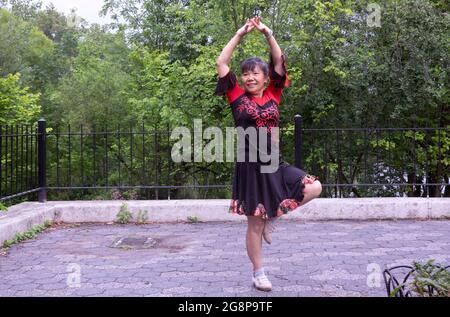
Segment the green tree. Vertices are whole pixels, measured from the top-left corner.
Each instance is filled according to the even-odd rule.
[[[20,76],[18,73],[14,75],[10,74],[5,77],[0,77],[0,125],[28,124],[33,123],[36,121],[41,110],[39,103],[39,94],[34,94],[30,92],[28,87],[23,87],[20,82]]]
[[[51,55],[54,47],[52,41],[48,39],[45,35],[36,28],[14,16],[4,9],[0,9],[0,75],[4,76],[11,73],[21,73],[21,80],[30,85],[33,90],[37,84],[39,71],[48,55]]]
[[[62,79],[60,86],[56,89],[51,98],[54,103],[54,111],[60,114],[58,122],[76,125],[85,124],[91,127],[95,125],[100,127],[106,124],[111,127],[120,124],[128,124],[133,121],[129,114],[127,103],[129,90],[128,59],[129,50],[125,43],[123,34],[113,34],[105,33],[100,27],[93,25],[86,34],[82,44],[78,46],[78,54],[73,61],[73,70]]]

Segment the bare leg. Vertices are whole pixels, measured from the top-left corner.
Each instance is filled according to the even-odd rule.
[[[246,242],[247,252],[251,262],[252,262],[254,271],[258,270],[262,268],[262,234],[264,227],[264,220],[260,217],[252,216],[248,216],[248,225],[246,237]]]
[[[264,228],[265,224],[265,220],[260,217],[248,216],[248,225],[246,237],[246,242],[247,252],[250,259],[253,265],[254,271],[261,269],[263,267],[262,262],[262,235]],[[321,183],[317,180],[313,180],[306,176],[303,180],[305,187],[304,192],[303,190],[304,197],[302,201],[299,206],[303,205],[307,203],[313,199],[319,197],[322,190]]]

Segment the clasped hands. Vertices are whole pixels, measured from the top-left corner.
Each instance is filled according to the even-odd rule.
[[[240,28],[236,33],[241,37],[242,37],[253,30],[255,28],[262,33],[267,37],[270,33],[271,32],[269,28],[261,22],[261,18],[259,16],[255,16],[255,17],[251,19],[247,19],[245,25]]]

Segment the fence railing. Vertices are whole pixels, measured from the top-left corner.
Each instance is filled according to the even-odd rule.
[[[23,197],[46,202],[48,193],[50,199],[87,199],[130,198],[160,199],[181,198],[230,198],[234,162],[173,162],[171,156],[172,146],[176,141],[170,139],[171,129],[157,130],[142,125],[137,127],[109,127],[81,126],[76,129],[69,126],[63,131],[59,128],[47,129],[45,120],[41,119],[37,125],[0,126],[0,202]],[[301,116],[294,117],[294,124],[280,130],[282,159],[321,178],[324,197],[366,197],[381,196],[450,197],[449,128],[399,128],[303,129]]]
[[[35,125],[17,125],[13,126],[0,126],[0,200],[7,200],[39,191],[38,174],[38,144],[39,138],[38,127]]]

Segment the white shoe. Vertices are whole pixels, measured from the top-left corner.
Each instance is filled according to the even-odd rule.
[[[277,219],[278,218],[271,218],[265,221],[265,225],[263,231],[263,237],[266,242],[266,243],[271,244],[272,242],[272,234],[275,230],[276,229],[276,225],[275,223]]]
[[[261,291],[270,292],[272,289],[272,284],[269,280],[265,274],[262,275],[254,276],[253,277],[253,287],[254,285],[256,289]]]
[[[254,287],[259,290],[264,291],[271,291],[272,287],[272,286],[271,282],[268,279],[266,275],[258,275],[260,276],[254,277],[252,278]]]

